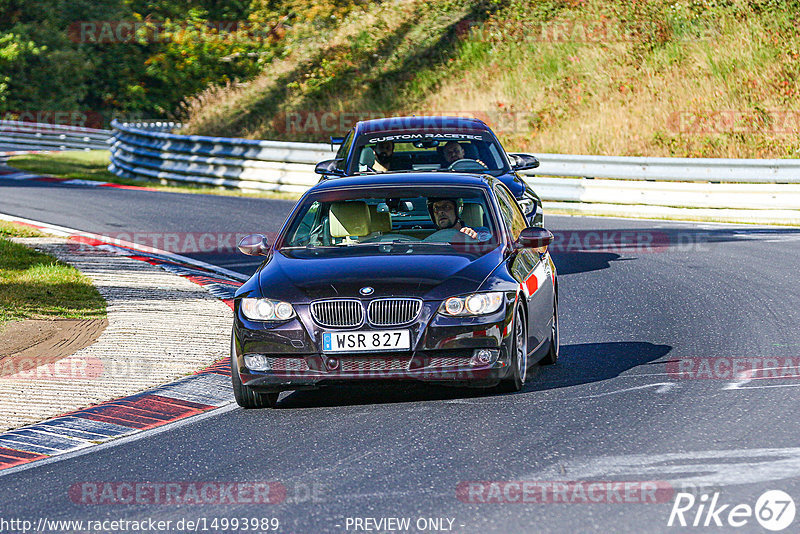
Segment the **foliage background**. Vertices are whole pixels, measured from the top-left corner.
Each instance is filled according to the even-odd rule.
[[[437,113],[471,114],[486,119],[509,148],[534,152],[705,157],[800,158],[800,0],[311,0],[107,0],[97,3],[90,0],[0,0],[0,114],[36,110],[87,110],[101,113],[106,122],[113,116],[180,119],[187,133],[320,142],[349,128],[356,116]],[[167,39],[151,42],[143,29],[139,41],[115,44],[75,42],[69,38],[70,23],[107,20],[136,20],[166,28]],[[338,131],[287,128],[287,117],[319,117],[321,113],[339,114]],[[206,24],[234,20],[251,26],[243,32],[215,34]]]
[[[22,112],[78,111],[101,114],[107,123],[112,116],[143,117],[174,117],[183,99],[210,86],[224,85],[252,78],[282,52],[282,35],[291,24],[345,13],[354,1],[246,0],[36,0],[0,0],[0,111],[6,119]],[[152,30],[142,29],[128,42],[92,42],[81,38],[76,26],[82,22],[107,22],[109,28],[118,28],[117,22],[149,23]],[[218,32],[219,22],[239,22],[244,29],[237,32]],[[161,32],[161,38],[152,39],[154,28]]]

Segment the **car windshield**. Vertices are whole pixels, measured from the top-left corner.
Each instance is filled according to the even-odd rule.
[[[474,133],[414,131],[401,133],[394,132],[374,132],[360,136],[355,150],[351,171],[354,174],[419,171],[442,171],[491,174],[496,176],[508,170],[508,164],[498,143],[485,132],[479,131]]]
[[[286,234],[280,250],[314,250],[316,255],[346,249],[359,249],[377,254],[393,253],[398,254],[465,252],[482,254],[498,246],[498,232],[486,194],[478,188],[406,187],[324,191],[305,198]]]

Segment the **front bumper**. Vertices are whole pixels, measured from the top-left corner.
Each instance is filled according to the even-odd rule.
[[[434,383],[488,387],[495,385],[512,372],[509,360],[511,337],[511,306],[506,306],[494,314],[480,317],[454,318],[437,315],[438,304],[425,306],[418,322],[404,327],[410,330],[413,350],[401,352],[323,353],[319,341],[324,330],[314,323],[303,308],[298,308],[298,317],[280,325],[249,322],[236,308],[232,354],[243,384],[264,391],[276,391],[317,387],[330,384],[375,381],[413,380]],[[471,364],[470,360],[479,349],[488,349],[493,356],[488,364]],[[249,367],[245,356],[260,358],[262,365],[255,366],[258,370]],[[375,331],[380,329],[362,327],[366,330]]]
[[[240,364],[241,381],[248,386],[267,391],[277,391],[289,389],[312,388],[325,385],[358,382],[393,381],[412,380],[433,383],[487,387],[495,385],[510,372],[507,350],[496,349],[499,354],[495,362],[485,365],[469,365],[472,352],[461,354],[445,351],[438,355],[434,353],[374,354],[357,356],[316,354],[303,357],[272,357],[273,369],[268,371],[254,371]]]

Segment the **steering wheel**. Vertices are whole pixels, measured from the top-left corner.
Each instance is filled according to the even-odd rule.
[[[448,166],[447,170],[454,171],[486,170],[489,168],[483,163],[477,160],[472,159],[468,158],[463,158],[453,162]]]
[[[394,242],[416,242],[421,240],[418,238],[401,234],[386,234],[374,237],[367,240],[362,241],[362,243]]]
[[[443,243],[472,242],[476,240],[459,230],[452,228],[445,228],[437,231],[423,239],[422,242],[439,242]]]
[[[385,241],[390,242],[388,241],[401,242],[412,242],[421,241],[417,238],[400,234],[386,234],[381,237],[381,241]]]

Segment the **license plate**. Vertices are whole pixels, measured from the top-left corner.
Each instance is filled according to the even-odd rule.
[[[410,350],[410,330],[395,330],[393,331],[369,331],[347,332],[322,332],[323,352],[345,352],[399,350]]]

